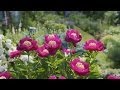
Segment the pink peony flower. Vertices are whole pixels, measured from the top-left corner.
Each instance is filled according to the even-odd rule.
[[[46,49],[48,50],[50,55],[54,55],[57,51],[57,50],[61,48],[62,43],[60,38],[56,35],[47,35],[49,36],[45,36],[45,44],[44,44]]]
[[[63,76],[60,76],[59,79],[67,79]]]
[[[45,35],[45,41],[48,42],[51,40],[55,39],[53,38],[58,38],[60,37],[56,34],[48,34],[50,35]]]
[[[11,73],[7,71],[5,72],[0,72],[0,79],[10,79],[11,77]]]
[[[98,41],[97,46],[98,44],[98,49],[96,50],[100,51],[103,51],[105,48],[104,44],[102,42]]]
[[[25,51],[36,50],[38,48],[37,41],[36,41],[29,37],[26,37],[22,39],[19,41],[18,47],[17,45],[17,50],[21,50]]]
[[[58,78],[54,75],[52,76],[50,76],[49,79],[56,79]]]
[[[84,46],[85,51],[86,50],[93,51],[100,51],[104,50],[104,46],[102,42],[92,39],[87,41],[86,42]]]
[[[107,75],[107,79],[120,79],[120,76],[115,75],[113,74],[109,74],[111,75]]]
[[[47,57],[49,55],[49,51],[46,49],[44,45],[43,44],[40,48],[39,46],[37,50],[36,50],[39,56],[42,57]]]
[[[14,58],[20,56],[21,55],[21,51],[16,50],[11,52],[10,52],[9,56],[11,57],[9,58]]]
[[[69,42],[73,43],[74,46],[76,46],[76,43],[80,42],[82,38],[81,33],[80,34],[77,30],[71,29],[69,30],[67,30],[65,39],[68,43]]]
[[[82,61],[78,58],[74,59],[74,60],[70,62],[70,66],[72,70],[75,70],[73,71],[79,75],[88,75],[89,73],[89,63]]]

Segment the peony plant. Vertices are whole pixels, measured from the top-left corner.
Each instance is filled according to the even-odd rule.
[[[40,45],[39,45],[37,40],[31,36],[27,36],[23,37],[17,44],[15,49],[14,47],[14,50],[9,51],[8,59],[7,63],[8,67],[7,71],[2,71],[0,75],[0,78],[3,79],[12,79],[10,78],[19,79],[96,79],[101,77],[101,69],[98,63],[97,64],[96,56],[98,53],[104,50],[104,44],[100,41],[96,41],[98,40],[91,39],[85,42],[82,48],[86,51],[82,54],[77,53],[77,49],[75,49],[79,46],[81,39],[82,41],[82,35],[78,30],[70,29],[66,32],[64,39],[61,39],[59,35],[57,34],[48,34],[44,36],[44,42]],[[69,45],[67,47],[63,47],[65,46],[61,43],[64,42],[65,42]],[[10,39],[6,41],[9,43],[11,43]],[[9,74],[3,74],[7,72],[11,73]]]

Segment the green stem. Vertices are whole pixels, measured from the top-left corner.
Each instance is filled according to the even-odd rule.
[[[28,61],[29,63],[29,58],[30,54],[28,50]]]

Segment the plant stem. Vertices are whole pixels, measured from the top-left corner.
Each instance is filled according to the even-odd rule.
[[[30,54],[28,50],[28,52],[28,63],[29,61],[29,56]]]

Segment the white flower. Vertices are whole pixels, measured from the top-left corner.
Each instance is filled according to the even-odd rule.
[[[1,59],[0,61],[0,72],[6,71],[8,66],[7,67],[7,63],[4,65],[2,65],[3,61]]]
[[[28,60],[28,55],[21,55],[20,58],[23,62],[28,62],[34,63],[33,58],[32,56],[29,56],[29,62]]]
[[[0,48],[3,48],[2,42],[0,42]]]
[[[6,70],[6,67],[4,66],[0,66],[0,72],[2,72]]]
[[[10,49],[12,48],[12,44],[10,43],[6,43],[6,47]]]
[[[0,36],[0,47],[2,47],[2,38]]]
[[[2,43],[2,38],[0,36],[0,43]]]
[[[7,43],[12,43],[11,39],[7,39],[6,42]]]
[[[0,48],[0,56],[4,53],[4,49],[2,48]]]
[[[3,39],[4,37],[4,35],[0,34],[0,38]]]
[[[3,53],[0,57],[0,60],[6,60],[5,55]]]

